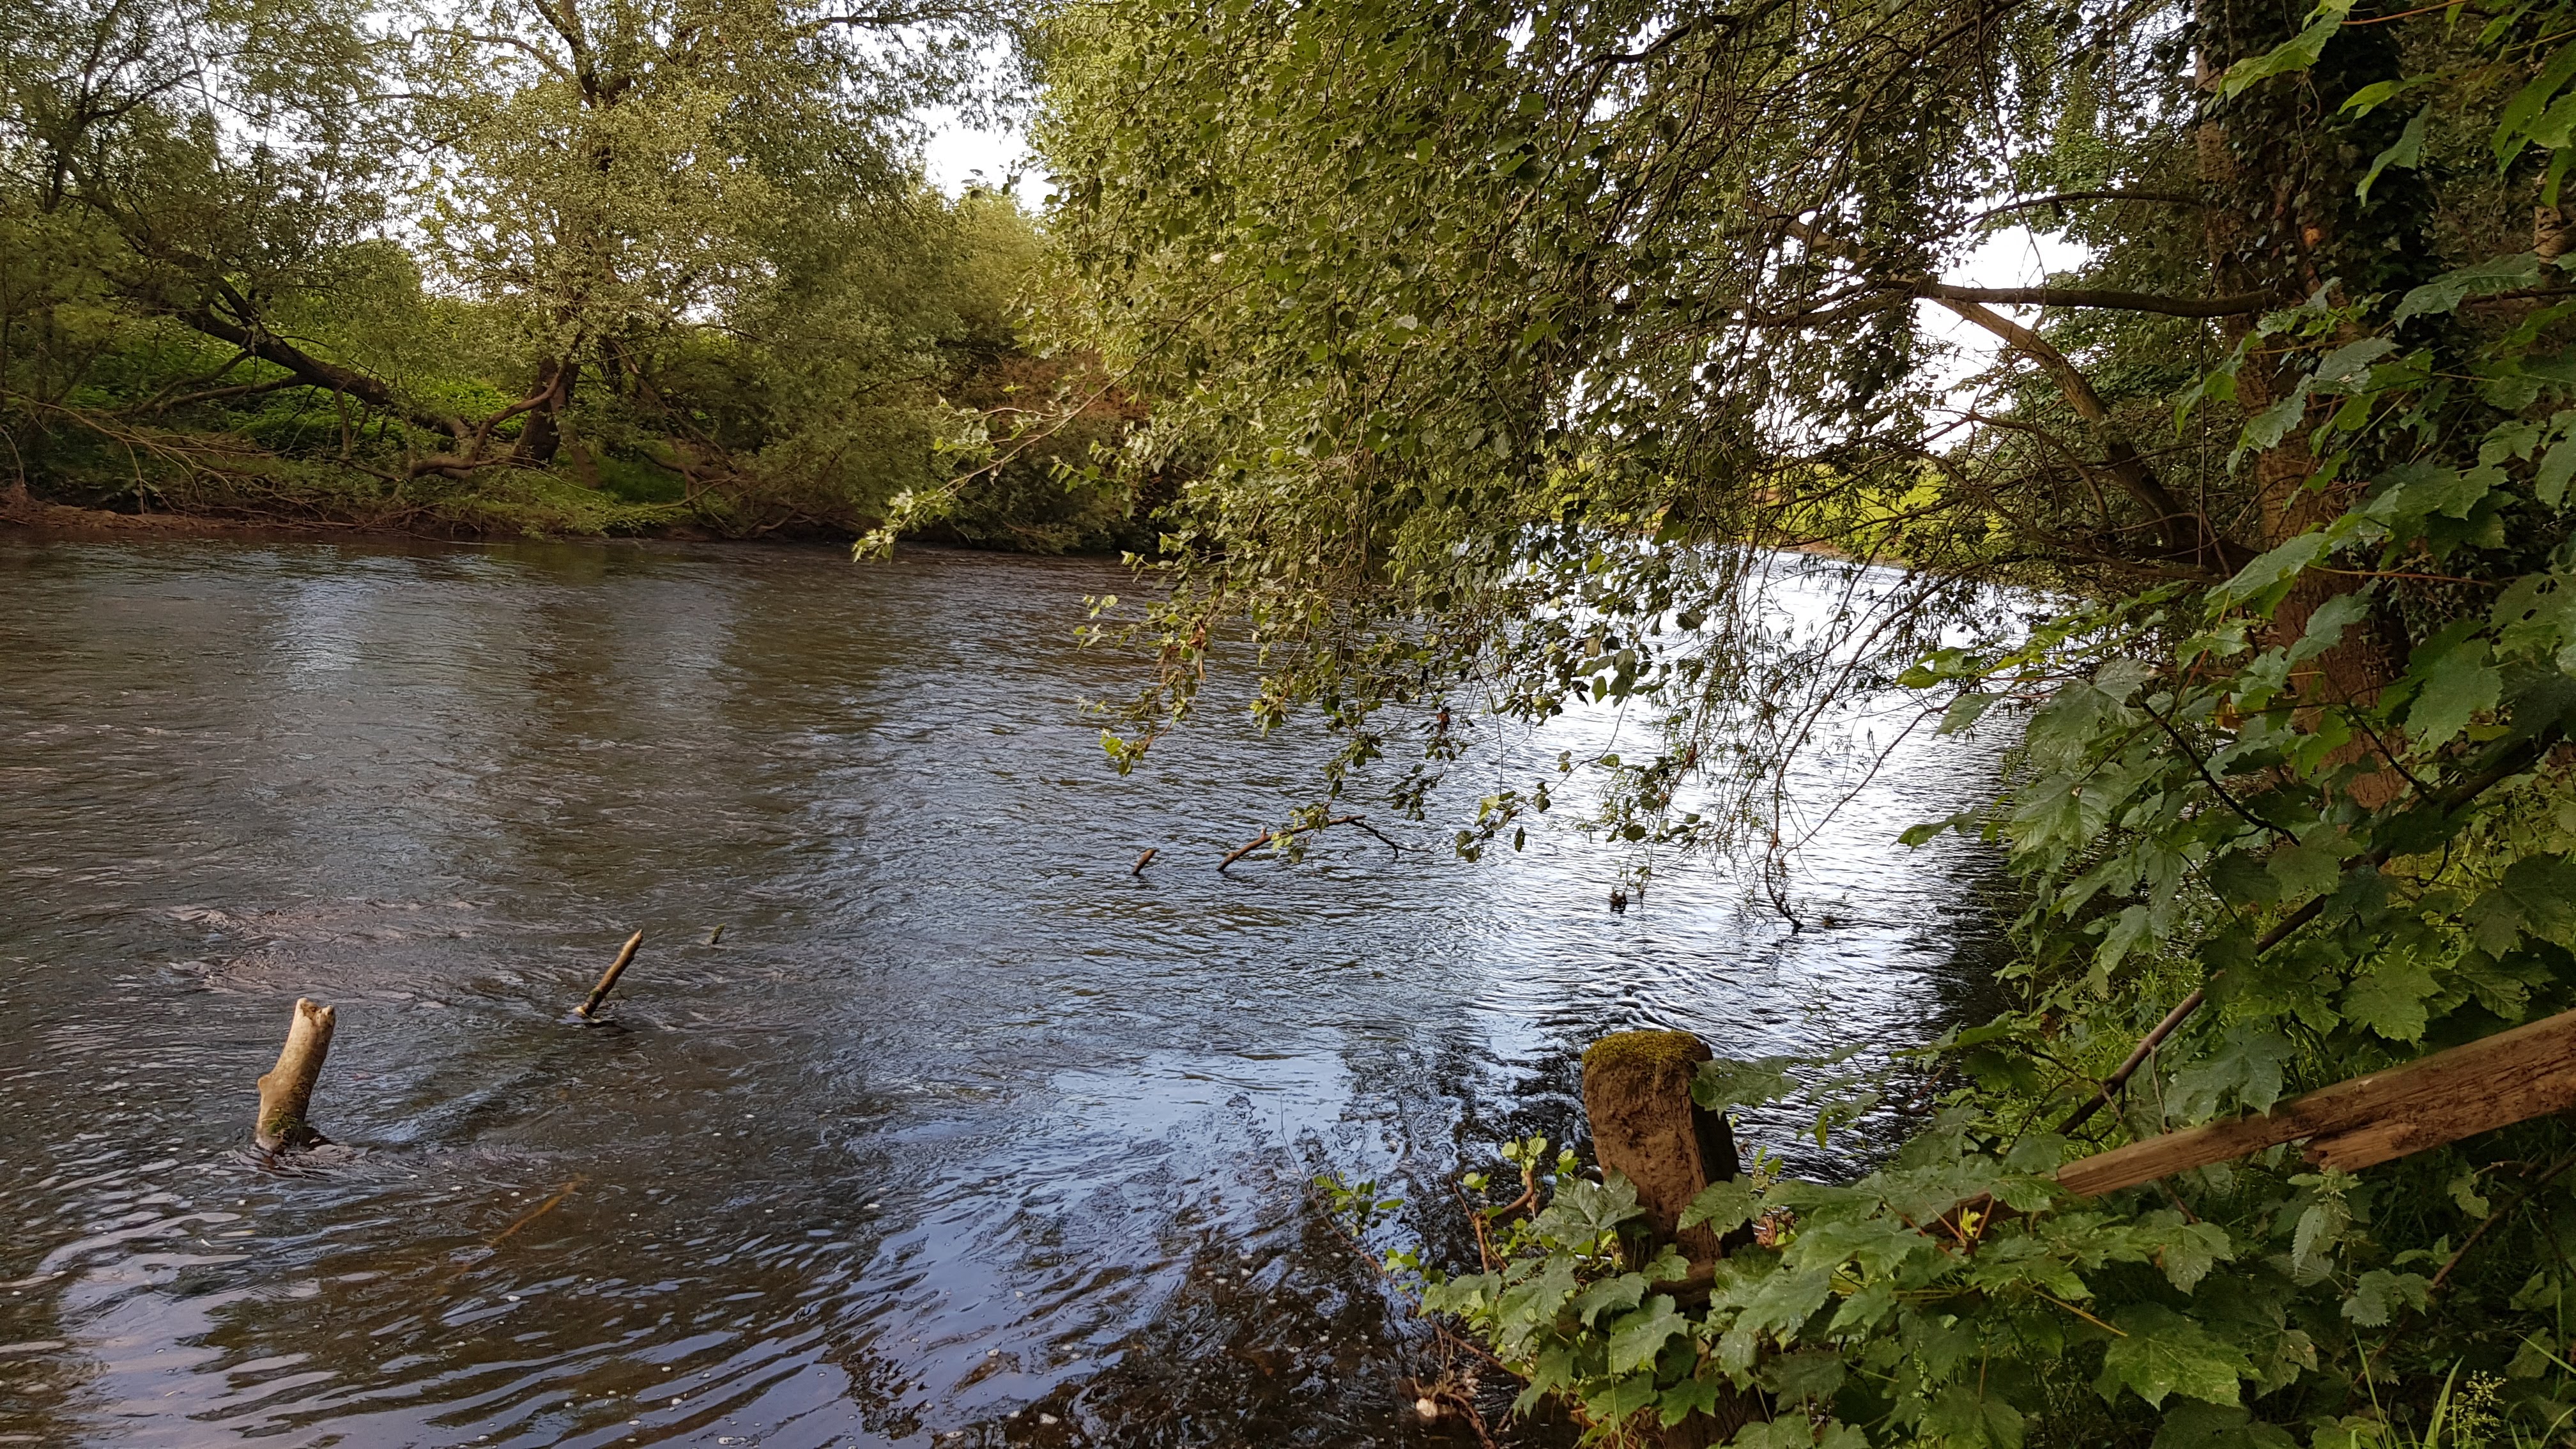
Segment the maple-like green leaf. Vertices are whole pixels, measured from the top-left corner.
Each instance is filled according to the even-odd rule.
[[[1658,1399],[1658,1418],[1667,1428],[1693,1414],[1709,1415],[1728,1387],[1721,1379],[1692,1377],[1664,1389]]]
[[[1603,1311],[1624,1312],[1635,1308],[1643,1301],[1647,1280],[1641,1273],[1627,1273],[1600,1280],[1584,1288],[1566,1306],[1583,1324],[1592,1325]]]
[[[2174,1393],[2226,1406],[2240,1403],[2238,1380],[2252,1373],[2252,1365],[2242,1350],[2213,1336],[2199,1323],[2161,1305],[2146,1302],[2125,1309],[2113,1320],[2124,1335],[2109,1343],[2096,1387],[2106,1400],[2115,1401],[2124,1387],[2158,1408]]]
[[[2176,1222],[2159,1230],[2160,1241],[2155,1258],[2173,1287],[2188,1294],[2217,1263],[2234,1259],[2234,1248],[2226,1229],[2213,1222]]]
[[[2025,1437],[2025,1417],[2005,1398],[1980,1392],[1970,1385],[1954,1384],[1940,1391],[1922,1417],[1921,1426],[1943,1444],[1961,1449],[2020,1449]]]
[[[2333,891],[2341,877],[2342,859],[2327,842],[2286,845],[2275,851],[2266,862],[2266,870],[2281,887],[2282,899],[2295,901]]]
[[[1678,1225],[1685,1229],[1704,1224],[1721,1236],[1754,1219],[1762,1210],[1762,1196],[1748,1178],[1735,1178],[1710,1184],[1695,1195],[1679,1217]]]
[[[1608,1354],[1609,1372],[1626,1373],[1650,1367],[1667,1342],[1689,1330],[1689,1321],[1675,1311],[1675,1300],[1668,1295],[1656,1295],[1638,1308],[1611,1321]]]
[[[2440,990],[2438,984],[2423,963],[2407,956],[2385,956],[2373,970],[2355,979],[2344,993],[2340,1006],[2344,1018],[2394,1042],[2408,1043],[2420,1041],[2428,1022],[2426,1002]]]
[[[1654,1405],[1659,1397],[1654,1374],[1650,1371],[1623,1377],[1585,1399],[1585,1409],[1595,1420],[1614,1422]]]
[[[2196,1124],[2217,1115],[2230,1097],[2245,1110],[2267,1112],[2279,1098],[2284,1082],[2284,1069],[2295,1054],[2291,1042],[2264,1023],[2249,1021],[2231,1024],[2217,1042],[2175,1074],[2169,1107],[2183,1122]]]
[[[2488,662],[2489,645],[2484,639],[2467,638],[2416,661],[2407,672],[2421,683],[2408,714],[2406,728],[2419,747],[2428,748],[2445,743],[2464,729],[2475,715],[2495,708],[2502,694],[2502,674]]]
[[[2558,945],[2576,944],[2576,861],[2560,855],[2529,855],[2510,865],[2498,885],[2482,894],[2463,914],[2476,942],[2488,955],[2500,958],[2509,954],[2525,933]]]

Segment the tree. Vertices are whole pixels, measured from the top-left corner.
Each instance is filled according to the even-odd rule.
[[[2078,1211],[2038,1182],[2063,1152],[2246,1108],[2571,1004],[2576,926],[2547,901],[2569,858],[2566,486],[2576,467],[2559,187],[2576,113],[2564,9],[2013,2],[1164,6],[1139,0],[1059,16],[1042,146],[1058,180],[1057,257],[1112,371],[1154,406],[1129,460],[1210,459],[1167,516],[1169,594],[1146,627],[1165,669],[1110,745],[1124,764],[1188,712],[1212,644],[1240,627],[1265,648],[1264,721],[1315,708],[1348,742],[1326,789],[1392,745],[1383,711],[1474,690],[1530,721],[1582,699],[1625,700],[1667,724],[1656,757],[1564,762],[1603,775],[1604,825],[1641,847],[1771,844],[1773,786],[1825,712],[1902,681],[1948,730],[2018,713],[2026,740],[1991,809],[1938,825],[1996,838],[2025,874],[2021,1010],[1929,1049],[1970,1081],[1882,1172],[1731,1205],[1806,1225],[1729,1263],[1704,1310],[1542,1232],[1501,1278],[1434,1283],[1432,1296],[1603,1426],[1655,1408],[1680,1419],[1722,1383],[1764,1385],[1796,1427],[1757,1425],[1741,1443],[1878,1442],[2362,1442],[2431,1405],[2452,1369],[2483,1376],[2538,1430],[2568,1397],[2558,1315],[2567,1130],[2541,1123],[2346,1179],[2275,1160]],[[1898,567],[1901,584],[1847,592],[1824,637],[1783,635],[1764,618],[1760,583],[1784,546]],[[1960,260],[1999,229],[2037,222],[2087,247],[2085,265],[2033,288],[1956,281]],[[1988,1193],[2032,1214],[1971,1244],[1918,1232],[1926,1205]],[[1992,365],[1959,389],[1925,320],[1938,312],[1994,340]],[[1515,836],[1552,781],[1488,796],[1462,850]],[[2033,629],[1994,615],[1996,585],[2072,600]],[[1439,734],[1396,793],[1416,804],[1454,746]],[[2158,1092],[2124,1091],[2145,1036]],[[1794,1380],[1821,1347],[1850,1370]],[[1722,1074],[1702,1084],[1712,1107],[1743,1099]]]
[[[968,362],[951,347],[1018,282],[994,274],[987,237],[1028,222],[940,197],[918,175],[919,106],[994,104],[1015,83],[987,74],[988,51],[1016,54],[1016,12],[984,2],[871,9],[788,3],[516,3],[323,8],[126,0],[67,7],[46,2],[0,9],[13,43],[0,122],[0,242],[9,249],[0,389],[21,476],[59,493],[469,528],[643,527],[687,521],[748,533],[794,524],[864,529],[895,495],[942,483],[941,438],[973,427],[941,398]]]

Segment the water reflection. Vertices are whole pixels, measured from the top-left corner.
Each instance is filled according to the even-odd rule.
[[[1510,1133],[1574,1127],[1574,1053],[1609,1029],[1687,1025],[1735,1055],[1917,1039],[1973,1003],[1987,862],[1954,843],[1903,853],[1896,830],[1955,810],[1992,764],[1971,744],[1912,746],[1812,850],[1806,892],[1843,924],[1795,933],[1707,875],[1663,879],[1644,908],[1606,914],[1607,861],[1572,838],[1473,866],[1352,836],[1319,840],[1304,865],[1211,866],[1278,811],[1314,759],[1312,744],[1212,721],[1119,780],[1075,703],[1119,689],[1126,662],[1069,648],[1078,598],[1119,582],[1097,564],[922,553],[864,570],[826,553],[669,546],[414,549],[0,545],[0,1037],[0,1442],[158,1444],[1332,1444],[1456,1442],[1408,1409],[1428,1349],[1387,1311],[1370,1272],[1310,1211],[1302,1185],[1325,1166],[1402,1182],[1435,1205],[1459,1159]],[[255,1171],[235,1150],[295,994],[338,1002],[342,1019],[317,1116],[349,1149],[286,1177]],[[608,1026],[563,1019],[618,941],[639,924],[649,939]],[[1786,1117],[1751,1134],[1810,1170],[1831,1170]]]

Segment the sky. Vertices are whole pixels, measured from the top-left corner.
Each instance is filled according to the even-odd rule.
[[[926,114],[931,130],[924,152],[930,180],[952,197],[975,185],[997,186],[1015,171],[1025,169],[1016,192],[1024,207],[1033,212],[1040,210],[1047,190],[1045,177],[1028,163],[1025,141],[1019,133],[983,129],[963,124],[952,110],[943,107]]]

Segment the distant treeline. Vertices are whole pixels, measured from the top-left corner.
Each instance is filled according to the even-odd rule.
[[[535,0],[371,6],[340,0],[0,0],[0,427],[9,446],[0,487],[82,506],[473,532],[864,530],[901,497],[940,494],[950,536],[1041,550],[1107,545],[1129,533],[1127,499],[1058,476],[1121,420],[1083,360],[1034,356],[1014,326],[1039,250],[1032,223],[1001,194],[946,199],[922,180],[913,115],[926,105],[992,102],[991,57],[1018,53],[1010,13],[980,4],[932,4],[885,17],[775,0]],[[1015,405],[1096,393],[1103,400],[993,467],[985,420]]]

